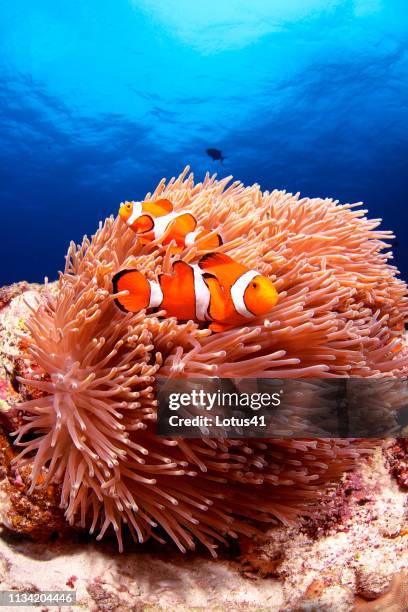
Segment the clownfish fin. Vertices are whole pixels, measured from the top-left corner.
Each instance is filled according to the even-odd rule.
[[[163,214],[168,214],[172,212],[174,208],[172,203],[167,199],[160,199],[152,202],[155,206],[159,207],[163,212]]]
[[[162,274],[160,277],[160,284],[163,296],[163,300],[161,306],[167,312],[168,316],[175,316],[180,320],[185,320],[194,319],[196,314],[196,300],[195,291],[194,272],[192,267],[184,261],[176,261],[172,267],[172,274]]]
[[[198,264],[201,269],[214,273],[220,281],[224,288],[234,283],[238,277],[248,270],[247,268],[224,253],[208,253],[199,260]]]
[[[158,199],[160,200],[144,201],[142,204],[142,211],[156,218],[157,217],[159,218],[167,215],[173,212],[173,205],[169,200],[165,199]]]
[[[201,258],[198,263],[199,267],[203,270],[214,273],[224,289],[224,290],[228,290],[242,274],[248,271],[246,267],[236,261],[224,253],[208,253]]]
[[[211,268],[215,266],[232,265],[230,264],[236,265],[236,262],[232,258],[227,255],[223,253],[208,253],[201,258],[198,263],[199,267],[204,270]]]
[[[154,224],[153,220],[150,215],[146,214],[141,214],[135,221],[131,226],[134,231],[139,234],[146,233],[150,231],[154,228]]]
[[[209,325],[209,329],[217,333],[221,332],[226,331],[233,328],[235,326],[233,325],[226,325],[216,322],[214,322]]]
[[[219,234],[215,234],[207,230],[202,230],[204,231],[198,233],[195,238],[194,243],[201,250],[211,250],[217,248],[223,244],[223,240]]]
[[[226,315],[226,302],[225,295],[224,291],[217,278],[213,275],[208,273],[204,273],[203,276],[210,292],[210,301],[208,309],[208,313],[209,317],[213,320],[219,321],[225,319]]]
[[[184,261],[180,260],[178,260],[173,264],[172,268],[175,275],[180,278],[186,277],[190,278],[192,274],[192,269],[190,265]]]
[[[122,310],[126,312],[138,312],[148,307],[150,302],[151,288],[149,283],[145,277],[138,270],[133,269],[123,270],[114,275],[112,281],[114,294],[124,291],[128,291],[128,295],[118,296],[115,300],[116,305]]]
[[[184,213],[177,217],[172,221],[171,228],[171,235],[177,242],[184,243],[185,236],[194,230],[197,224],[197,223],[194,217],[191,213]]]

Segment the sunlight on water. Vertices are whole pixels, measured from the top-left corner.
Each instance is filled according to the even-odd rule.
[[[259,40],[263,36],[270,33],[280,31],[292,23],[306,18],[319,11],[328,13],[337,5],[341,4],[343,0],[287,0],[279,2],[270,2],[266,0],[254,0],[249,4],[244,0],[231,1],[227,0],[209,0],[204,3],[193,3],[188,0],[181,0],[175,4],[172,0],[141,0],[132,0],[136,11],[141,9],[153,19],[158,21],[167,33],[179,39],[184,43],[206,54],[233,49],[240,49]]]

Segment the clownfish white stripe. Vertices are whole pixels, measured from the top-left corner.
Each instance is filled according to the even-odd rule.
[[[207,320],[207,315],[210,302],[210,292],[208,287],[204,279],[202,274],[202,270],[196,265],[191,265],[193,270],[194,278],[195,304],[196,316],[198,320],[203,321]]]
[[[231,287],[231,297],[235,308],[238,314],[244,317],[249,318],[253,318],[254,314],[249,311],[246,306],[244,300],[244,294],[247,287],[251,281],[255,276],[259,276],[259,272],[253,270],[249,270],[240,276]]]
[[[195,239],[200,232],[200,230],[195,230],[197,231],[193,231],[186,234],[185,239],[185,245],[186,247],[190,247],[194,245],[195,241]]]
[[[165,232],[170,222],[176,218],[185,214],[186,214],[186,211],[180,212],[176,212],[174,211],[168,214],[158,217],[154,219],[154,233],[155,239],[160,239]]]
[[[163,300],[163,293],[159,283],[152,281],[148,281],[150,286],[150,291],[151,289],[150,295],[149,308],[153,308],[158,307],[160,306]]]
[[[134,223],[138,217],[142,215],[142,206],[141,202],[133,202],[133,210],[131,215],[127,221],[127,225],[131,226]]]

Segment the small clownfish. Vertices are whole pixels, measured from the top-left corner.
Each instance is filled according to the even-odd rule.
[[[209,328],[216,333],[244,324],[258,316],[268,313],[277,303],[278,295],[273,283],[266,277],[236,262],[225,254],[211,253],[201,258],[198,264],[191,265],[179,260],[173,264],[173,273],[160,275],[157,282],[147,280],[143,274],[136,270],[122,270],[113,277],[114,294],[127,290],[127,295],[120,296],[115,299],[117,306],[127,312],[138,312],[143,309],[164,309],[169,317],[173,316],[180,320],[212,321]]]
[[[153,201],[133,202],[126,201],[120,204],[119,216],[137,235],[140,241],[145,244],[159,239],[166,233],[162,244],[169,244],[172,240],[176,242],[175,252],[180,252],[186,247],[190,247],[198,243],[200,250],[213,250],[222,244],[221,235],[212,233],[207,230],[196,230],[197,222],[194,216],[188,211],[175,212],[171,202],[165,198]]]
[[[392,353],[397,353],[403,349],[404,347],[404,343],[401,341],[400,341],[396,343],[391,350]]]

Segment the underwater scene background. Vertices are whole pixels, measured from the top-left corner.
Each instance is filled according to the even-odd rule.
[[[35,3],[20,1],[0,4],[0,35],[1,115],[0,148],[1,256],[0,285],[20,280],[41,281],[46,274],[52,280],[62,268],[69,241],[95,232],[99,220],[117,211],[121,199],[140,199],[163,178],[178,175],[188,163],[199,181],[207,171],[241,180],[246,184],[259,183],[264,190],[281,189],[311,197],[332,197],[343,202],[364,201],[371,217],[383,217],[383,229],[392,229],[397,235],[394,258],[404,277],[408,279],[408,247],[403,238],[408,224],[406,187],[408,143],[408,3],[404,0],[252,0],[207,0],[203,3],[180,0],[98,0]],[[225,160],[214,160],[206,152],[210,147],[221,151]]]

